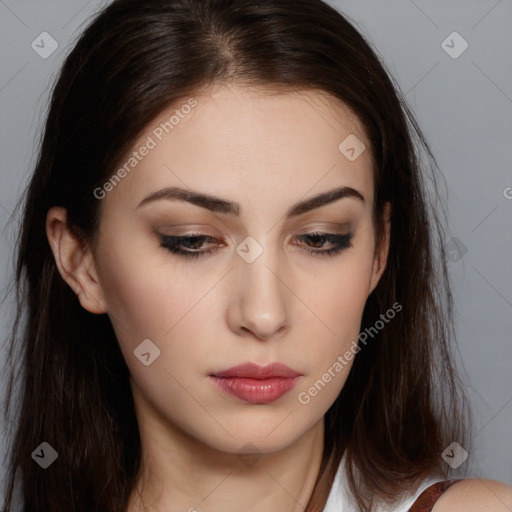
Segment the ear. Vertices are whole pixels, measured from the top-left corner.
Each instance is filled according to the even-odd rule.
[[[59,272],[63,279],[71,288],[77,296],[83,308],[92,313],[99,314],[106,313],[106,304],[102,290],[95,267],[91,250],[73,236],[67,225],[67,211],[61,207],[53,207],[47,212],[46,223],[46,234]]]
[[[391,216],[391,206],[388,201],[384,206],[383,216],[384,226],[384,232],[381,238],[380,245],[376,248],[375,253],[372,270],[372,273],[368,295],[371,294],[377,285],[384,271],[386,266],[389,249],[391,224],[390,220]]]

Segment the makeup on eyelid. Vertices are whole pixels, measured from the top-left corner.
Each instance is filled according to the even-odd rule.
[[[353,247],[351,241],[354,236],[354,232],[350,231],[347,233],[331,233],[318,230],[297,234],[295,237],[306,241],[313,242],[312,246],[307,244],[303,250],[311,255],[332,256],[346,249]],[[201,247],[197,247],[197,242],[201,246],[205,243],[214,243],[219,240],[210,234],[206,234],[197,232],[184,235],[166,235],[157,233],[160,238],[160,246],[173,254],[186,258],[190,258],[207,255],[215,252],[219,249],[211,248],[206,250],[200,251]],[[222,242],[217,247],[225,247],[226,243]],[[324,248],[325,243],[333,245],[326,249]],[[189,247],[179,248],[185,245],[189,245]],[[300,246],[301,244],[294,243],[293,245]],[[318,243],[321,245],[318,249]]]

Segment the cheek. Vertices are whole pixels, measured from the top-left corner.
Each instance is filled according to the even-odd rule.
[[[109,315],[133,382],[148,401],[176,422],[181,421],[174,411],[189,411],[191,406],[189,394],[198,395],[196,374],[204,372],[205,350],[200,351],[205,339],[204,319],[212,315],[210,301],[200,299],[212,285],[207,282],[193,284],[188,276],[171,266],[146,264],[133,265],[125,260],[120,259],[103,267],[109,273],[104,275],[108,295]],[[143,354],[150,353],[147,367]],[[201,412],[193,410],[190,414],[193,418]],[[189,390],[184,394],[183,389]]]
[[[332,279],[332,284],[325,291],[322,299],[324,303],[324,309],[327,313],[327,320],[341,340],[346,342],[348,337],[352,338],[357,336],[363,309],[367,299],[369,275],[366,266],[360,265],[354,266],[339,274],[339,279]]]
[[[205,333],[218,314],[219,305],[215,298],[214,286],[220,276],[196,266],[191,271],[191,265],[172,257],[153,240],[147,244],[135,244],[113,238],[108,252],[104,252],[99,258],[98,272],[107,303],[109,315],[122,351],[128,364],[135,374],[140,374],[140,363],[134,356],[134,351],[144,340],[149,339],[160,351],[158,363],[174,373],[180,374],[183,369],[197,368],[199,363],[211,349],[205,346]]]
[[[368,296],[371,273],[372,262],[367,252],[354,250],[354,252],[345,254],[338,260],[308,279],[308,284],[304,288],[304,302],[312,311],[317,312],[318,317],[325,328],[321,330],[317,329],[318,333],[324,332],[337,340],[338,348],[350,338],[356,337],[359,330],[362,313]]]
[[[198,282],[198,277],[192,273],[184,271],[182,264],[160,247],[154,236],[149,236],[139,227],[133,226],[134,233],[140,232],[136,237],[121,231],[121,227],[117,230],[106,228],[102,235],[103,249],[97,256],[97,269],[111,319],[120,332],[128,332],[135,338],[162,337],[192,306],[203,286]]]
[[[117,331],[126,331],[135,337],[146,337],[159,336],[171,327],[173,312],[178,313],[183,309],[184,297],[178,293],[178,290],[153,274],[142,265],[128,265],[121,260],[117,260],[115,265],[106,264],[100,277],[108,307],[108,313]]]
[[[310,290],[304,301],[317,315],[320,321],[312,321],[302,340],[305,358],[308,362],[308,372],[300,389],[297,398],[302,407],[307,405],[307,411],[325,412],[336,398],[344,385],[357,353],[362,349],[357,345],[362,315],[368,295],[372,260],[370,251],[355,251],[348,253],[332,266],[332,271],[314,277],[318,287],[312,288],[305,288]]]

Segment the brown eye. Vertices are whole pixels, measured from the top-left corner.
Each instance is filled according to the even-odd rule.
[[[214,252],[215,249],[210,248],[210,249],[202,251],[198,250],[204,247],[205,242],[214,243],[218,240],[208,235],[196,234],[185,236],[160,235],[161,241],[159,245],[173,253],[185,258],[196,257]]]
[[[333,255],[345,249],[352,247],[351,241],[354,235],[352,232],[345,234],[340,234],[316,232],[306,234],[298,236],[305,241],[308,247],[305,250],[310,253],[318,255]],[[322,249],[326,244],[330,244],[330,247],[326,249]]]

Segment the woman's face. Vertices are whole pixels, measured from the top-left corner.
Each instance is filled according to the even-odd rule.
[[[100,191],[102,213],[94,264],[105,308],[110,317],[129,369],[139,423],[234,454],[250,443],[264,454],[283,449],[319,425],[343,386],[353,362],[343,355],[355,347],[365,302],[382,274],[386,248],[374,259],[372,156],[361,122],[343,105],[318,92],[271,94],[258,89],[223,86],[207,93],[184,99],[167,110],[145,129],[126,159],[125,171]],[[267,375],[264,368],[277,362],[290,370],[274,366]],[[256,366],[251,369],[229,370],[250,363]]]

